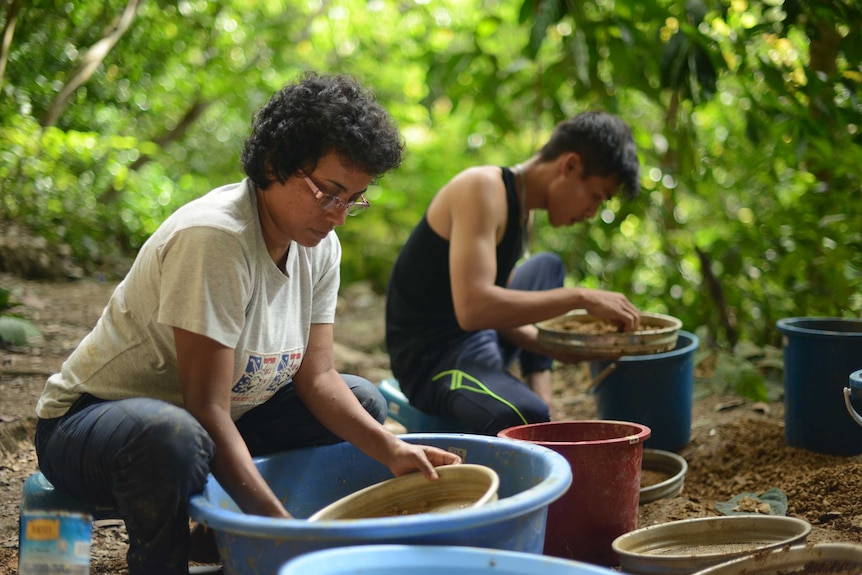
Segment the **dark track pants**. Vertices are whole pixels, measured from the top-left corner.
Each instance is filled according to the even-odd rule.
[[[495,330],[480,330],[471,334],[443,353],[431,366],[429,379],[416,387],[411,403],[424,411],[457,419],[468,429],[480,434],[495,435],[501,430],[516,425],[550,421],[549,407],[522,381],[510,373],[509,369],[516,359],[520,359],[522,374],[552,369],[552,358],[526,352],[500,339]],[[553,254],[543,253],[534,256],[516,269],[508,286],[509,289],[536,291],[552,289],[563,285],[565,270],[559,257]]]

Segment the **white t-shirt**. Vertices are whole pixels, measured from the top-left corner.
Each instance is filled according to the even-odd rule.
[[[183,402],[178,377],[173,326],[206,336],[235,350],[231,411],[234,420],[272,395],[291,380],[303,360],[311,323],[333,323],[340,277],[341,246],[334,231],[313,249],[291,243],[286,263],[286,276],[276,267],[265,246],[258,216],[257,200],[250,181],[220,187],[176,210],[142,247],[126,278],[118,285],[96,325],[63,364],[60,373],[50,376],[35,409],[39,418],[61,417],[83,392],[108,400],[141,397],[160,399],[181,406]]]

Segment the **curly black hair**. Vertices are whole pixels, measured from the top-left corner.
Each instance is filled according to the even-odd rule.
[[[330,153],[338,154],[347,166],[371,175],[378,176],[399,166],[402,159],[404,145],[394,123],[381,105],[376,102],[372,94],[351,77],[341,74],[327,75],[309,71],[304,73],[295,81],[284,86],[255,114],[251,134],[244,143],[241,159],[245,173],[259,188],[266,189],[273,180],[283,182],[298,170],[312,172],[320,158]]]
[[[541,161],[550,161],[567,152],[576,152],[581,156],[584,168],[584,176],[594,175],[605,176],[616,175],[626,198],[631,199],[636,197],[640,190],[640,168],[631,128],[625,121],[618,117],[602,111],[587,111],[561,122],[556,126],[548,142],[541,148],[539,155]]]

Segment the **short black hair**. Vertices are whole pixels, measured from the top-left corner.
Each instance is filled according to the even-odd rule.
[[[261,189],[266,189],[273,180],[283,182],[298,170],[312,172],[321,157],[331,153],[339,155],[347,166],[376,177],[399,166],[402,159],[404,145],[394,122],[372,94],[351,77],[340,74],[327,75],[310,71],[304,73],[293,82],[282,87],[254,116],[251,135],[247,138],[242,149],[241,160],[246,175]]]
[[[550,161],[567,152],[576,152],[582,157],[585,176],[598,175],[603,177],[616,175],[620,186],[626,198],[631,199],[637,196],[640,190],[640,168],[631,128],[625,121],[614,115],[600,111],[587,111],[561,122],[555,127],[550,138],[540,151],[539,156],[541,161]]]

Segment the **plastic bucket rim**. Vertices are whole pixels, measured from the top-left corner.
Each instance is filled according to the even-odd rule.
[[[786,334],[820,336],[821,335],[827,336],[862,337],[862,319],[854,318],[822,316],[799,316],[799,317],[780,318],[776,323],[777,329],[781,332]],[[832,330],[818,329],[796,325],[804,322],[824,322],[857,324],[861,327],[860,331],[853,331],[849,332]]]
[[[520,516],[546,506],[563,495],[573,481],[568,461],[548,448],[549,453],[544,453],[550,460],[549,479],[556,478],[562,472],[566,477],[559,486],[555,480],[545,486],[546,481],[529,489],[478,508],[455,511],[447,514],[448,523],[442,524],[434,514],[424,514],[407,517],[378,518],[343,521],[331,521],[309,522],[305,519],[280,519],[249,515],[219,507],[208,500],[205,493],[190,498],[190,516],[216,530],[221,529],[233,535],[257,536],[261,538],[278,539],[292,533],[300,533],[305,536],[313,536],[321,540],[355,540],[382,539],[396,535],[426,535],[453,530],[463,527],[479,527],[499,521],[499,516]],[[542,491],[549,491],[550,499],[544,503],[536,503],[533,499]],[[418,442],[423,440],[419,435],[425,435],[424,441],[440,438],[440,434],[411,434]],[[503,438],[492,438],[504,442],[520,442]],[[547,449],[535,444],[525,444],[526,446]],[[475,436],[484,439],[493,439],[488,436]]]
[[[380,499],[391,505],[394,501],[403,502],[406,498],[410,504],[417,501],[411,497],[428,496],[428,492],[416,487],[421,484],[418,474],[412,473],[379,482],[345,495],[311,515],[306,521],[323,521],[318,515],[347,514],[356,513],[356,506],[367,510],[370,506],[372,511],[379,511],[380,507],[361,501],[365,498],[376,495],[378,499],[376,505],[380,506]],[[483,465],[468,463],[457,465],[444,465],[436,467],[438,474],[438,480],[446,480],[446,476],[457,478],[459,474],[469,473],[481,481],[474,481],[474,488],[477,483],[482,490],[473,493],[464,507],[460,509],[449,509],[447,513],[457,512],[494,502],[498,499],[499,476],[493,468]],[[446,496],[441,503],[453,503],[450,492],[446,492]],[[341,520],[363,518],[361,517],[342,517],[334,518]],[[380,496],[388,490],[388,499]],[[449,479],[450,483],[459,479]],[[457,503],[463,503],[462,499]]]
[[[517,563],[513,568],[528,563],[533,567],[557,566],[561,568],[572,569],[571,573],[607,574],[614,573],[610,569],[563,558],[511,550],[470,546],[442,545],[370,544],[318,550],[306,553],[291,560],[280,568],[279,574],[289,572],[304,573],[299,568],[313,567],[322,560],[339,561],[353,557],[383,557],[399,559],[410,559],[408,567],[433,567],[437,568],[458,567],[472,568],[473,563],[481,564],[482,569],[487,568],[490,561],[508,571],[506,564]],[[407,562],[401,564],[397,563],[385,566],[389,570],[408,566]]]
[[[717,516],[699,517],[645,526],[623,534],[614,539],[612,547],[618,555],[633,558],[652,555],[658,563],[693,557],[690,552],[676,553],[664,551],[659,555],[650,553],[651,549],[641,552],[626,548],[625,543],[640,537],[647,539],[648,544],[653,541],[647,538],[654,533],[662,533],[670,528],[671,524],[680,524],[684,522],[688,525],[694,525],[695,530],[700,524],[735,523],[743,523],[748,522],[755,518],[760,522],[792,525],[799,529],[798,537],[807,538],[812,530],[812,525],[806,520],[791,516],[765,515],[745,515]],[[699,553],[696,557],[708,558],[725,555],[721,551]]]
[[[666,458],[675,462],[675,470],[671,476],[664,480],[655,484],[640,489],[641,496],[648,495],[655,493],[661,493],[678,483],[681,490],[683,486],[685,477],[688,471],[688,462],[684,457],[671,451],[658,449],[644,448],[642,456],[642,461],[649,455],[654,455]],[[642,462],[642,470],[645,467]]]
[[[189,501],[189,516],[215,530],[233,536],[250,536],[263,539],[302,538],[314,538],[321,541],[337,540],[360,541],[419,535],[428,535],[470,527],[481,527],[501,520],[522,516],[548,506],[567,491],[573,480],[570,464],[563,456],[550,449],[537,444],[505,438],[467,434],[439,433],[415,433],[399,435],[406,442],[427,444],[457,438],[467,438],[484,443],[505,443],[520,453],[533,451],[541,453],[547,462],[549,472],[546,479],[531,488],[480,507],[455,511],[447,514],[447,522],[441,522],[436,514],[350,520],[309,522],[305,519],[285,519],[251,515],[221,507],[208,500],[207,494],[212,484],[219,485],[209,473],[203,493],[192,496]]]
[[[534,429],[542,427],[555,427],[570,424],[566,426],[586,424],[624,425],[638,429],[636,433],[607,439],[574,441],[557,441],[537,439],[525,439],[515,438],[508,435],[498,435],[498,437],[526,442],[541,446],[591,446],[621,444],[641,444],[651,436],[651,429],[646,425],[630,421],[612,420],[571,420],[567,421],[545,422],[515,426],[500,431],[499,434],[530,428]]]
[[[635,355],[622,356],[615,359],[608,359],[594,360],[590,363],[598,363],[602,364],[635,362],[656,361],[672,358],[690,353],[698,349],[700,344],[700,339],[696,334],[683,330],[679,330],[677,337],[685,337],[692,340],[684,346],[667,351],[653,354]]]
[[[805,566],[811,562],[815,568],[823,563],[830,564],[836,561],[848,561],[855,564],[862,551],[862,545],[848,542],[822,542],[797,544],[769,550],[763,553],[741,556],[725,562],[719,563],[698,571],[691,575],[702,575],[727,574],[741,572],[745,572],[745,568],[757,563],[756,571],[766,573],[785,572]],[[844,557],[845,553],[851,557]]]

